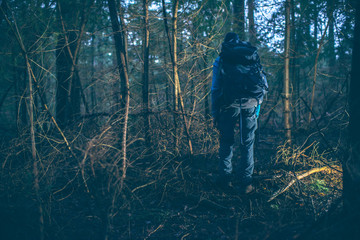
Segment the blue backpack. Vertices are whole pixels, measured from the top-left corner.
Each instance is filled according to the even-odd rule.
[[[223,43],[220,55],[220,62],[219,73],[220,81],[222,81],[223,91],[223,99],[225,105],[231,104],[238,99],[246,99],[253,98],[257,100],[258,104],[262,103],[264,96],[268,90],[268,85],[265,73],[264,72],[260,63],[260,59],[257,52],[257,49],[246,42],[241,42],[239,43]]]

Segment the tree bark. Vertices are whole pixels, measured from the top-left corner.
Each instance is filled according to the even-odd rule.
[[[29,84],[29,118],[30,122],[31,144],[31,149],[33,165],[34,182],[34,186],[39,206],[39,218],[40,236],[40,240],[44,239],[44,222],[43,209],[41,201],[40,193],[39,176],[39,172],[37,159],[36,154],[37,151],[36,146],[35,132],[34,117],[34,101],[33,86],[32,79],[30,71],[31,68],[27,54],[25,52],[25,58],[27,67]]]
[[[181,113],[185,127],[185,131],[188,139],[188,143],[189,149],[191,155],[193,154],[192,143],[190,136],[189,130],[189,126],[186,118],[184,105],[181,93],[180,83],[178,74],[177,61],[177,16],[178,12],[179,0],[175,0],[173,7],[173,15],[172,34],[172,38],[170,38],[169,30],[168,30],[166,13],[165,2],[166,1],[162,0],[163,8],[164,19],[165,29],[167,33],[170,50],[170,54],[172,65],[174,85],[174,114],[175,138],[175,148],[178,152],[178,134],[177,119],[176,115],[177,115],[180,106]]]
[[[257,36],[255,25],[254,15],[255,7],[255,0],[248,0],[247,3],[248,7],[248,11],[249,27],[249,41],[253,46],[256,45],[257,41]]]
[[[93,114],[95,112],[95,108],[97,104],[96,88],[95,75],[95,48],[96,50],[95,41],[95,36],[94,34],[91,38],[91,85],[92,83],[91,92],[91,110]]]
[[[4,11],[3,7],[1,4],[0,11],[2,14],[13,33],[20,47],[23,56],[25,61],[25,65],[28,79],[29,103],[28,107],[29,113],[30,131],[31,149],[31,155],[33,166],[34,182],[34,186],[36,197],[38,202],[39,218],[39,239],[42,240],[44,239],[44,220],[43,209],[41,201],[40,192],[40,185],[39,172],[37,158],[36,140],[35,135],[34,110],[34,97],[32,76],[31,71],[31,67],[28,56],[28,52],[25,46],[21,35],[16,22],[16,18],[13,18],[13,25],[10,21],[8,17]]]
[[[150,108],[149,101],[149,8],[148,10],[149,4],[149,0],[143,0],[144,27],[143,50],[143,59],[144,63],[143,72],[143,84],[142,88],[143,96],[143,107],[144,119],[145,139],[146,145],[148,149],[151,147],[150,126],[150,116],[149,112]]]
[[[173,7],[173,15],[172,34],[172,58],[173,56],[172,63],[173,72],[174,88],[174,111],[178,113],[179,103],[179,90],[180,92],[179,85],[180,85],[179,80],[177,62],[177,18],[178,10],[179,0],[175,0]]]
[[[56,55],[56,71],[57,85],[56,90],[57,88],[56,95],[56,119],[60,126],[65,126],[68,118],[68,114],[69,103],[68,101],[69,83],[71,63],[69,59],[68,53],[65,47],[66,45],[64,37],[61,35],[59,35],[57,40]]]
[[[335,0],[327,0],[327,17],[329,21],[328,44],[327,42],[326,47],[327,45],[326,51],[328,58],[329,84],[336,92],[338,88],[338,82],[335,77],[337,67],[336,63],[335,42],[335,36],[334,31],[335,23],[334,18]]]
[[[360,87],[360,69],[358,65],[360,61],[360,44],[359,46],[360,38],[360,2],[357,1],[356,15],[355,26],[355,31],[353,45],[352,66],[350,88],[349,104],[350,122],[348,130],[349,142],[349,155],[345,160],[343,166],[344,205],[346,213],[350,215],[358,215],[357,222],[354,226],[358,228],[360,208],[360,133],[359,129],[360,117],[360,94],[357,92]]]
[[[173,8],[173,77],[175,84],[175,99],[176,99],[174,104],[175,108],[175,114],[178,110],[178,104],[180,104],[181,113],[182,115],[185,128],[185,132],[187,136],[188,140],[188,148],[189,146],[190,155],[193,155],[193,152],[192,143],[189,131],[189,124],[186,117],[185,109],[183,99],[182,99],[180,83],[178,74],[177,57],[177,20],[178,12],[179,0],[175,0],[175,2]]]
[[[290,18],[291,0],[286,0],[285,4],[286,16],[285,14],[286,19],[285,24],[286,24],[285,35],[285,62],[284,83],[283,97],[284,105],[284,126],[285,136],[286,140],[290,142],[291,144],[291,136],[290,115],[290,95],[289,90],[290,78],[289,80],[290,72],[289,66],[290,58],[290,47],[291,31]]]
[[[126,54],[127,50],[123,40],[125,37],[120,30],[120,24],[118,20],[118,15],[116,9],[115,0],[108,0],[108,4],[114,37],[117,60],[118,69],[121,81],[121,85],[123,90],[122,95],[122,113],[123,115],[121,123],[122,123],[122,129],[120,135],[120,144],[122,152],[122,174],[120,184],[120,189],[124,188],[123,187],[124,180],[126,176],[127,164],[127,130],[129,110],[129,102],[130,98],[129,93],[129,80],[128,76],[127,67]],[[122,11],[122,9],[119,10]]]
[[[317,54],[315,59],[314,68],[314,74],[312,90],[310,107],[309,111],[308,120],[308,124],[312,123],[311,122],[314,101],[316,84],[317,74],[318,61],[321,50],[324,43],[324,39],[325,39],[326,32],[328,28],[330,20],[328,20],[327,24],[323,33],[322,36],[320,43],[319,48],[317,51]]]
[[[328,43],[327,44],[328,48],[327,50],[329,58],[329,69],[332,71],[335,67],[336,58],[335,53],[335,44],[334,25],[334,18],[335,0],[327,0],[327,17],[330,22],[329,23]]]
[[[296,44],[295,23],[295,7],[294,0],[291,0],[291,35],[291,49],[292,51],[290,63],[291,73],[291,89],[292,94],[291,98],[292,108],[292,120],[293,126],[292,124],[293,129],[296,129],[297,123],[297,111],[298,107],[297,104],[299,97],[297,88],[299,79],[297,75],[297,66],[296,68],[297,60],[296,62],[297,56],[296,56],[298,48]]]
[[[239,35],[240,39],[241,40],[245,40],[245,1],[243,0],[234,0],[233,3],[233,22],[234,26],[233,28],[235,32]]]
[[[77,2],[71,4],[67,1],[61,0],[57,0],[57,16],[60,28],[62,29],[62,34],[58,35],[56,67],[57,65],[57,78],[58,82],[56,100],[56,115],[58,122],[61,126],[66,125],[67,121],[73,121],[75,116],[80,114],[81,97],[82,99],[86,110],[88,113],[88,108],[84,93],[83,93],[80,79],[77,68],[78,54],[80,50],[82,37],[87,20],[88,13],[85,12],[87,2],[90,6],[94,0],[83,1],[81,5]],[[68,30],[77,29],[78,21],[78,15],[81,15],[81,20],[79,26],[79,35],[77,36],[75,32]],[[80,14],[80,9],[82,10]]]

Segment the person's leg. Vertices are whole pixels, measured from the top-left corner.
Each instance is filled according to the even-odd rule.
[[[241,157],[238,165],[237,172],[238,177],[242,186],[250,185],[252,181],[252,176],[254,168],[254,150],[253,150],[255,138],[255,131],[257,127],[256,112],[254,107],[249,109],[241,109],[241,118],[240,129],[241,133],[240,135],[242,138],[240,148]]]
[[[234,112],[235,111],[231,108],[222,112],[220,116],[219,123],[220,138],[219,159],[219,178],[225,181],[229,181],[233,169],[232,166],[233,149],[234,141],[234,128],[236,121],[239,117],[233,117]]]

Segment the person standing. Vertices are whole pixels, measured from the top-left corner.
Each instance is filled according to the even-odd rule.
[[[257,52],[257,48],[250,45],[250,43],[241,41],[236,33],[231,32],[226,34],[225,38],[222,44],[221,52],[219,57],[217,57],[213,65],[213,75],[211,91],[213,124],[220,132],[219,163],[219,175],[215,182],[223,187],[230,187],[234,176],[234,182],[240,182],[237,188],[240,192],[246,194],[253,191],[252,178],[254,167],[254,151],[255,131],[257,128],[257,119],[264,96],[268,90],[268,86],[265,74],[260,63],[260,59]],[[240,139],[240,151],[241,157],[233,176],[233,165],[232,163],[234,144],[234,133],[237,123],[239,127]]]

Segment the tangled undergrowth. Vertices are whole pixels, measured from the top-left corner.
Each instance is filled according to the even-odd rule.
[[[23,148],[29,140],[25,137],[18,138],[3,146],[0,190],[1,230],[5,234],[3,239],[32,239],[39,235],[39,214],[37,205],[41,203],[44,219],[43,223],[45,239],[280,239],[301,238],[302,234],[330,210],[340,206],[336,203],[342,193],[342,176],[339,161],[332,159],[329,152],[320,150],[319,143],[315,142],[305,146],[292,146],[286,143],[280,146],[261,142],[256,145],[256,168],[254,178],[255,191],[248,195],[240,195],[233,189],[219,189],[212,182],[217,164],[216,149],[204,141],[212,141],[212,132],[198,137],[202,139],[201,144],[210,146],[206,152],[196,153],[192,156],[176,155],[167,148],[169,137],[164,137],[154,146],[155,152],[143,151],[143,141],[138,136],[128,140],[131,151],[124,185],[120,184],[121,172],[119,151],[116,147],[117,133],[109,128],[103,128],[99,134],[77,135],[72,141],[76,156],[72,156],[61,142],[42,139],[44,147],[38,149],[40,158],[40,199],[36,197],[33,185],[32,164],[29,160],[27,149]]]

